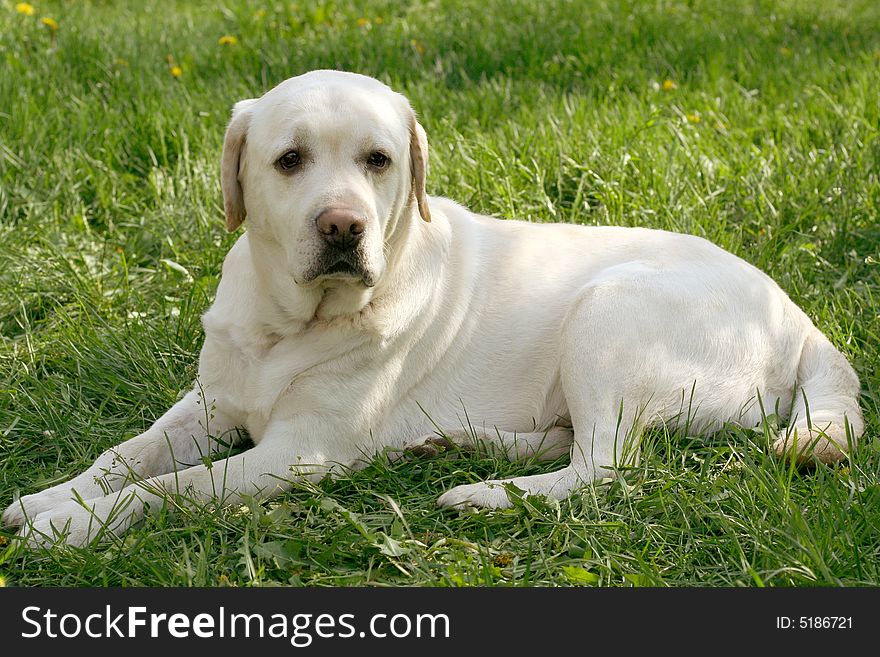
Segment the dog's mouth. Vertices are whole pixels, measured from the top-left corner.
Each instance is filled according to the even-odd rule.
[[[355,253],[330,253],[321,258],[305,277],[304,283],[316,282],[322,279],[334,279],[342,281],[362,282],[366,287],[372,287],[375,283],[372,273],[368,270],[359,254]]]
[[[341,274],[346,276],[359,277],[363,274],[362,273],[357,266],[350,263],[344,260],[340,260],[327,267],[326,267],[320,275],[325,276],[329,276],[335,274]]]

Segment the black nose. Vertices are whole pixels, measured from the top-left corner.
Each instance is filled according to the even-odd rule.
[[[333,247],[341,249],[353,249],[364,235],[365,223],[363,216],[353,210],[344,208],[330,208],[323,211],[316,220],[317,229],[325,241]]]

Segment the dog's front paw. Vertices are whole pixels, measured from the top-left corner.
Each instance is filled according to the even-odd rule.
[[[23,507],[24,498],[22,498],[9,505],[2,513],[2,525],[5,527],[19,527],[25,522],[26,514],[26,507]]]
[[[502,482],[488,481],[474,484],[456,486],[445,493],[437,500],[438,506],[451,508],[462,509],[466,507],[476,507],[497,509],[510,508],[512,504],[507,490]]]
[[[29,520],[21,528],[18,533],[19,537],[30,547],[46,547],[56,544],[61,543],[73,546],[81,546],[85,545],[98,536],[103,530],[104,525],[94,514],[92,509],[76,501],[69,501],[44,512]]]
[[[69,488],[63,489],[51,488],[41,492],[25,496],[9,505],[2,514],[2,524],[7,527],[21,527],[29,520],[34,520],[40,515],[70,501],[72,497],[72,492]]]

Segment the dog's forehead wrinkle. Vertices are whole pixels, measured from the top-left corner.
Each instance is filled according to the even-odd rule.
[[[367,141],[371,138],[378,139],[396,147],[403,145],[408,141],[408,125],[393,96],[341,87],[316,86],[303,93],[287,94],[276,97],[264,96],[255,111],[251,129],[267,142],[279,139],[298,140],[310,136],[322,142],[334,141],[338,142]]]

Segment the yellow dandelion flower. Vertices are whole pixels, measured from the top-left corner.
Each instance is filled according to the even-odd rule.
[[[417,51],[420,55],[425,53],[425,47],[421,43],[414,39],[410,43],[413,49]]]
[[[33,15],[35,12],[35,8],[29,3],[22,2],[15,5],[15,9],[18,13],[29,16]]]
[[[513,557],[508,553],[501,553],[494,556],[492,560],[492,564],[499,568],[503,568],[512,565],[513,561]]]
[[[49,17],[44,17],[40,19],[42,24],[46,26],[52,31],[56,31],[60,28],[58,22],[53,19]]]
[[[175,65],[170,68],[170,73],[173,77],[178,78],[182,75],[182,69],[179,65]]]
[[[363,18],[358,18],[356,22],[358,26],[362,27],[366,26],[370,24],[370,21],[366,18],[361,17]]]
[[[223,35],[218,41],[219,45],[224,46],[233,46],[238,44],[238,40],[235,36],[229,35]]]
[[[690,113],[686,115],[686,117],[687,121],[695,124],[700,123],[701,119],[699,113]]]
[[[661,86],[664,91],[669,91],[673,90],[677,88],[677,84],[673,80],[669,79],[665,79],[662,83]]]

